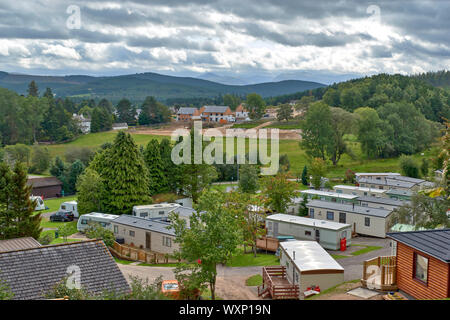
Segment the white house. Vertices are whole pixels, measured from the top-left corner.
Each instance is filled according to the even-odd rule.
[[[91,129],[91,119],[88,117],[84,117],[83,115],[79,115],[75,113],[73,115],[73,119],[75,119],[78,124],[79,127],[83,134],[85,134],[90,133]]]

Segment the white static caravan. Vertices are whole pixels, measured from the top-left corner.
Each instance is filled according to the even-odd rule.
[[[148,219],[159,218],[167,218],[169,212],[176,208],[180,207],[180,205],[176,203],[163,203],[159,204],[144,205],[134,206],[132,212],[132,216]]]
[[[287,279],[291,284],[299,286],[299,299],[304,299],[304,293],[308,287],[319,286],[322,292],[327,289],[344,282],[344,268],[338,263],[315,241],[288,241],[280,243],[280,265],[285,266]]]
[[[93,212],[91,213],[82,215],[79,219],[77,223],[77,230],[80,232],[85,232],[85,230],[89,227],[89,223],[92,222],[96,222],[100,223],[101,226],[106,229],[112,231],[112,226],[111,222],[117,218],[119,217],[119,215],[115,215]]]
[[[346,243],[348,247],[351,243],[352,226],[348,224],[296,216],[285,214],[275,214],[266,217],[267,237],[287,236],[291,236],[299,240],[309,240],[316,241],[324,248],[332,250],[340,250],[340,240],[346,237]]]
[[[68,202],[63,202],[60,206],[59,210],[68,211],[72,212],[73,213],[75,218],[78,218],[79,216],[78,210],[77,207],[77,201],[66,201]]]
[[[385,193],[386,193],[386,190],[384,190],[373,188],[359,187],[355,186],[341,185],[337,185],[332,188],[334,189],[336,193],[340,193],[345,194],[360,196],[382,197],[387,197]]]

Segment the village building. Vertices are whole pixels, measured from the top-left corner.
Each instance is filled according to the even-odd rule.
[[[89,241],[71,242],[63,244],[25,248],[14,248],[8,251],[0,252],[0,279],[9,289],[13,295],[13,300],[38,300],[45,299],[47,294],[61,281],[68,277],[73,272],[80,272],[81,287],[92,295],[97,295],[107,292],[114,292],[118,294],[124,294],[130,292],[130,288],[124,276],[102,240],[87,240]]]
[[[34,196],[40,196],[44,199],[51,198],[61,197],[62,193],[62,188],[63,184],[60,180],[55,177],[49,177],[33,176],[28,176],[27,185],[32,186],[31,194]]]
[[[199,116],[199,114],[200,114],[198,109],[193,107],[181,107],[176,114],[176,121],[181,122],[179,121],[185,122],[189,122],[195,120],[192,118],[196,115]]]
[[[224,123],[232,122],[236,121],[231,110],[228,106],[204,106],[201,110],[201,117],[202,121],[207,122],[217,122]]]
[[[236,121],[240,121],[247,120],[249,117],[249,113],[246,109],[241,103],[236,109],[235,111],[235,115]]]
[[[385,238],[389,227],[389,219],[393,210],[364,207],[352,204],[343,204],[326,201],[316,200],[312,200],[307,203],[310,218],[333,221],[352,225],[353,232],[363,235]]]
[[[171,226],[171,223],[165,219],[148,219],[126,215],[121,215],[120,217],[112,221],[113,231],[116,238],[122,238],[125,244],[134,247],[147,250],[155,253],[170,254],[179,249],[179,245],[174,242],[175,238],[175,234]]]
[[[89,117],[84,117],[83,115],[79,115],[75,113],[73,114],[73,118],[77,123],[82,133],[85,134],[90,133],[91,129],[91,118]]]
[[[114,123],[112,126],[112,130],[128,130],[128,128],[129,128],[127,123]]]
[[[291,236],[298,240],[307,240],[316,241],[324,248],[332,250],[340,250],[341,240],[345,239],[347,246],[351,244],[352,225],[328,221],[324,220],[314,219],[285,214],[275,214],[266,217],[266,228],[268,237],[276,238],[280,236]]]
[[[299,299],[304,299],[304,294],[308,288],[315,287],[319,287],[321,291],[328,289],[344,282],[344,268],[330,256],[331,255],[315,241],[288,241],[280,243],[280,266],[287,268],[285,269],[287,279],[291,284],[299,286]]]
[[[355,177],[356,181],[360,181],[358,180],[363,179],[374,180],[383,181],[388,177],[400,176],[400,173],[386,172],[384,173],[355,173]]]

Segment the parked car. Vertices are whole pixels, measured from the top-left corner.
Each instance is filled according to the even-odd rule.
[[[59,221],[64,222],[73,221],[74,219],[74,214],[70,211],[65,211],[61,210],[55,213],[50,216],[50,221],[54,222]]]

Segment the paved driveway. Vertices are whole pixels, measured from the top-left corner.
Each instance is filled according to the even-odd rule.
[[[375,257],[382,256],[387,256],[391,255],[390,239],[383,239],[364,237],[358,237],[352,239],[352,244],[357,244],[373,246],[378,246],[382,247],[382,249],[371,251],[367,253],[355,256],[351,256],[346,258],[338,259],[337,262],[345,269],[344,273],[344,277],[345,281],[348,281],[362,278],[363,266],[364,261]],[[339,251],[329,251],[330,253],[339,255],[346,254]]]

